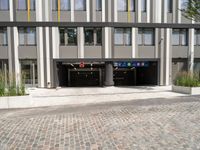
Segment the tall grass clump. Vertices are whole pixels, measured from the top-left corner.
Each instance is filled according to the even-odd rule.
[[[198,74],[196,73],[192,73],[194,74],[186,72],[182,72],[178,74],[174,82],[175,85],[178,86],[193,87],[200,87],[200,78]]]
[[[5,74],[5,72],[0,72],[0,96],[21,96],[26,94],[25,91],[25,87],[24,76],[22,73],[21,77],[20,82],[19,84],[16,84],[16,78],[15,74]]]

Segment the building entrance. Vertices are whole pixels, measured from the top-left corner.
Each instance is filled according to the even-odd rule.
[[[80,69],[76,70],[69,70],[69,81],[68,79],[69,83],[69,86],[76,87],[93,86],[101,86],[101,78],[100,80],[101,74],[101,70],[99,69],[92,70],[86,69]]]

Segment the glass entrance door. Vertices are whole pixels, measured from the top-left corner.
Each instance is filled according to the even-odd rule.
[[[26,86],[31,87],[36,87],[38,82],[37,71],[37,61],[35,60],[23,60],[20,62],[21,66],[21,74],[24,81],[26,85]]]

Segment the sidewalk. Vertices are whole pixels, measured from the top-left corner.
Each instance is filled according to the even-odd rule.
[[[113,87],[79,88],[68,88],[46,89],[28,89],[30,96],[14,97],[4,98],[0,98],[0,108],[18,108],[41,107],[46,106],[65,105],[78,105],[93,104],[120,101],[128,101],[132,100],[161,98],[168,99],[169,99],[177,97],[186,96],[188,95],[171,92],[171,86],[157,86],[153,87]]]

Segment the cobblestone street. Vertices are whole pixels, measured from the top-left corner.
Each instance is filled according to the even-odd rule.
[[[170,99],[162,99],[136,100],[122,103],[118,102],[106,104],[102,104],[86,106],[62,106],[41,108],[27,109],[5,110],[0,110],[0,150],[14,149],[25,150],[31,149],[40,150],[57,149],[61,150],[74,149],[78,150],[81,149],[92,149],[96,150],[101,149],[109,150],[116,149],[149,149],[171,149],[175,150],[182,149],[188,149],[196,150],[200,149],[200,98],[196,97],[182,97],[184,98]]]

